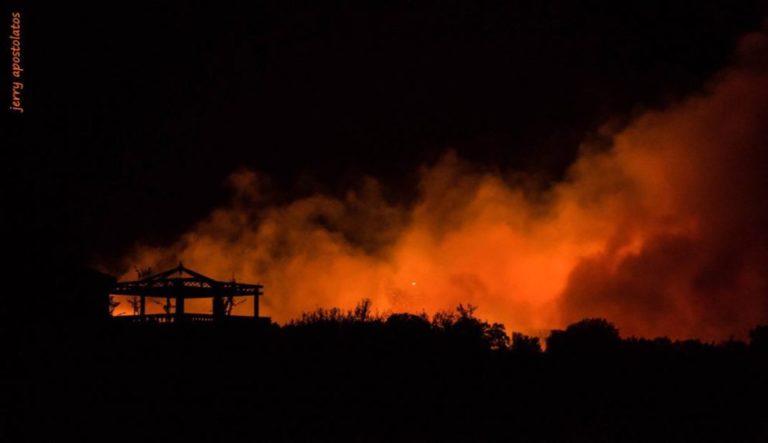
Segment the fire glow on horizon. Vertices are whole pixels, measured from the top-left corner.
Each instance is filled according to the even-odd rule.
[[[507,325],[507,329],[536,334],[588,317],[604,317],[615,323],[625,335],[715,338],[744,335],[751,326],[768,321],[768,234],[768,206],[764,201],[768,152],[768,70],[764,61],[768,48],[764,34],[747,35],[740,46],[738,64],[721,74],[704,92],[662,110],[643,113],[620,131],[600,131],[613,142],[609,150],[584,144],[566,179],[535,197],[493,173],[478,173],[451,152],[436,164],[422,169],[417,203],[409,208],[386,202],[373,178],[341,199],[317,195],[266,208],[259,200],[262,182],[256,173],[241,170],[230,177],[235,193],[231,205],[215,210],[169,248],[138,247],[125,263],[159,270],[179,260],[215,278],[264,283],[263,312],[281,323],[320,306],[350,308],[365,297],[380,311],[431,312],[453,308],[460,303],[477,305],[479,317]]]

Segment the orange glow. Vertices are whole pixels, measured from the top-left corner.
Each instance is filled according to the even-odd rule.
[[[184,311],[189,314],[212,314],[212,299],[186,299],[184,305]],[[253,302],[250,297],[242,297],[240,298],[235,298],[235,304],[232,309],[232,315],[253,316]],[[133,307],[130,304],[130,296],[118,295],[114,295],[114,301],[121,303],[114,309],[113,316],[134,315]],[[161,314],[165,312],[163,306],[166,302],[165,298],[157,297],[148,297],[146,302],[145,309],[145,314]],[[171,300],[172,306],[175,305],[175,301]],[[135,279],[135,275],[130,277]]]
[[[768,262],[768,210],[763,200],[768,160],[765,126],[768,115],[768,72],[754,62],[767,54],[764,36],[748,36],[741,50],[742,63],[726,72],[704,93],[661,110],[643,114],[619,132],[605,134],[614,140],[609,151],[585,145],[566,178],[541,195],[531,196],[496,174],[474,172],[450,152],[438,164],[423,168],[416,205],[406,208],[385,202],[374,179],[340,199],[317,195],[266,209],[253,202],[261,190],[258,175],[247,171],[232,175],[235,197],[229,206],[217,209],[169,248],[138,247],[126,263],[158,270],[180,261],[215,278],[264,283],[263,312],[281,323],[318,307],[352,307],[361,299],[370,298],[378,311],[432,312],[465,304],[477,305],[479,317],[505,324],[509,330],[539,334],[585,317],[604,317],[616,323],[624,335],[722,338],[744,335],[747,328],[768,320],[766,269]],[[235,308],[250,313],[250,305]]]

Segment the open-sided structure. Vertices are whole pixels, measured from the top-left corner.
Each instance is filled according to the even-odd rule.
[[[109,295],[129,296],[134,307],[133,315],[120,316],[140,322],[220,321],[229,318],[252,318],[248,316],[232,316],[232,309],[235,304],[235,297],[253,297],[253,319],[268,320],[259,316],[259,298],[262,294],[263,285],[220,281],[215,280],[186,268],[180,263],[176,268],[144,277],[138,280],[117,282]],[[211,314],[185,314],[185,303],[186,299],[211,299],[212,305]],[[147,299],[165,299],[164,314],[147,314]]]

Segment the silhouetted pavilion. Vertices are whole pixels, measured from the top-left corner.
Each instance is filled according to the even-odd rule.
[[[253,297],[253,319],[269,320],[259,316],[259,298],[262,294],[263,285],[220,281],[215,280],[184,267],[181,262],[176,268],[144,277],[138,280],[117,282],[109,295],[136,296],[139,303],[137,314],[118,318],[128,318],[138,322],[218,321],[228,318],[252,318],[248,316],[234,316],[230,314],[236,297]],[[185,300],[207,298],[212,299],[212,314],[185,314]],[[146,314],[146,298],[166,298],[165,314]]]

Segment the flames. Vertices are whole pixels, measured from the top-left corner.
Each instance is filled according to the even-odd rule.
[[[371,178],[339,199],[319,194],[280,205],[267,205],[260,199],[264,185],[259,174],[242,170],[230,176],[235,195],[228,206],[217,209],[167,249],[139,245],[125,263],[160,269],[179,260],[216,278],[264,283],[263,313],[283,322],[318,307],[350,307],[363,298],[370,298],[378,311],[435,311],[469,303],[478,306],[478,316],[535,335],[585,317],[604,317],[616,323],[624,335],[724,338],[743,335],[752,325],[768,321],[768,291],[765,271],[768,264],[768,205],[765,201],[768,165],[768,73],[764,61],[768,48],[764,35],[747,35],[739,49],[739,60],[702,92],[659,111],[645,112],[620,130],[600,129],[600,135],[611,142],[609,149],[585,143],[565,179],[536,194],[496,173],[477,170],[449,151],[437,164],[422,167],[416,202],[406,206],[385,201],[378,182]]]

